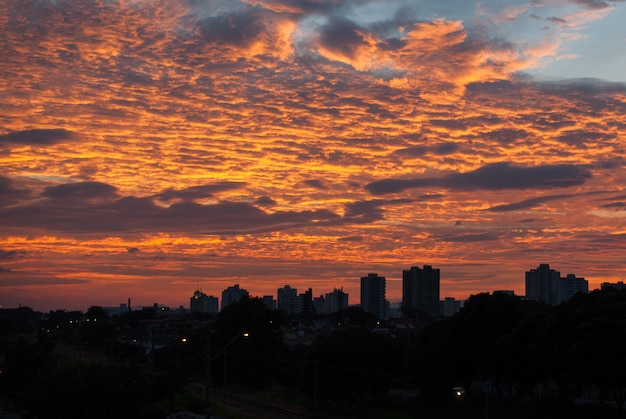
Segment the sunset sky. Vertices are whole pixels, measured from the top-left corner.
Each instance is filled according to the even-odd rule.
[[[360,277],[372,272],[387,277],[387,298],[400,300],[402,270],[426,264],[441,269],[441,295],[465,299],[472,293],[505,289],[524,295],[524,272],[541,264],[588,279],[591,289],[626,278],[626,3],[620,0],[436,1],[404,0],[0,0],[0,307],[26,305],[43,311],[60,308],[85,310],[90,305],[116,306],[131,298],[133,305],[187,305],[196,287],[221,298],[221,290],[236,283],[258,297],[288,284],[302,292],[311,286],[314,297],[343,286],[352,305],[359,302]]]

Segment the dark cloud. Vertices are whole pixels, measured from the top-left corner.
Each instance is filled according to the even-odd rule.
[[[604,208],[621,210],[619,209],[626,209],[626,195],[618,195],[620,196],[609,197],[611,198],[606,198],[602,201],[612,201],[612,202],[605,204],[604,204],[600,207]]]
[[[624,1],[622,0],[567,0],[565,1],[582,7],[588,9],[603,9],[611,7],[615,7],[611,4],[620,3]],[[536,5],[540,5],[544,4],[544,0],[533,0],[532,3]]]
[[[591,142],[595,144],[600,141],[606,141],[610,140],[614,138],[614,134],[610,133],[596,132],[583,130],[569,130],[563,132],[558,139],[563,142],[569,145],[581,147],[587,142]]]
[[[325,190],[327,189],[327,187],[322,180],[316,179],[312,179],[314,180],[307,180],[303,183],[308,186],[316,189]]]
[[[419,201],[432,201],[439,200],[445,197],[445,195],[441,194],[424,194],[417,197],[418,202]]]
[[[0,267],[0,274],[5,273],[9,273],[13,271],[11,270],[6,268]]]
[[[320,43],[329,50],[339,53],[343,56],[353,58],[355,52],[358,47],[363,46],[367,44],[363,37],[361,28],[355,23],[346,19],[338,18],[332,18],[328,24],[321,28]]]
[[[621,195],[617,196],[604,199],[605,200],[626,200],[626,195]]]
[[[613,7],[612,3],[619,3],[624,0],[609,0],[605,1],[601,0],[574,0],[574,3],[588,9],[603,9]]]
[[[258,6],[272,12],[296,17],[302,15],[316,14],[321,15],[326,15],[331,14],[339,9],[352,3],[358,3],[363,0],[336,1],[302,0],[263,0]],[[203,8],[211,2],[196,2],[198,10]]]
[[[128,247],[127,250],[127,252],[132,254],[140,252],[140,249],[136,247]]]
[[[77,138],[76,134],[71,131],[63,129],[33,129],[31,130],[17,131],[2,135],[0,135],[0,147],[4,144],[20,145],[43,146],[53,145],[63,142],[72,141]]]
[[[174,200],[191,200],[202,199],[214,196],[217,193],[242,188],[246,183],[244,182],[225,181],[223,182],[218,182],[210,184],[195,186],[179,190],[173,189],[167,189],[160,193],[153,196],[157,199],[164,202],[168,202]]]
[[[463,130],[467,129],[468,125],[468,121],[461,119],[432,119],[428,121],[432,126],[437,127],[445,128],[451,130]]]
[[[534,218],[527,218],[525,219],[519,220],[519,223],[535,223],[541,221],[540,219]]]
[[[166,232],[191,232],[213,234],[236,234],[256,232],[266,232],[350,222],[358,222],[361,215],[355,213],[350,217],[343,218],[327,210],[301,211],[287,211],[268,213],[249,203],[223,201],[217,204],[205,205],[187,201],[178,202],[167,207],[157,206],[150,197],[139,198],[131,196],[119,198],[115,188],[106,184],[95,182],[83,182],[56,186],[46,189],[42,195],[53,199],[40,201],[17,207],[6,208],[0,211],[0,226],[25,227],[69,233],[94,233],[101,234],[127,232],[161,231]]]
[[[611,157],[601,159],[597,161],[594,165],[595,168],[604,169],[617,169],[622,167],[626,165],[626,159],[621,156],[617,156]]]
[[[60,200],[85,200],[97,198],[109,198],[117,196],[117,189],[110,185],[99,182],[79,182],[60,185],[46,188],[42,195],[44,197]]]
[[[563,194],[559,195],[555,195],[532,198],[510,204],[499,205],[489,208],[488,211],[497,212],[515,211],[533,208],[544,203],[557,200],[561,200],[569,198],[576,195],[570,194]]]
[[[505,145],[511,145],[516,141],[520,139],[528,139],[532,134],[528,132],[521,129],[498,129],[483,134],[481,135],[484,139],[497,142],[497,143]]]
[[[487,209],[488,211],[497,212],[515,211],[529,209],[547,202],[565,200],[576,197],[603,194],[608,193],[605,191],[595,191],[581,194],[561,194],[537,197],[524,200],[510,204],[498,205]]]
[[[440,181],[435,178],[425,178],[423,179],[386,179],[373,182],[365,186],[366,189],[373,194],[378,195],[401,192],[407,189],[434,186]]]
[[[22,257],[28,253],[25,251],[12,250],[8,251],[6,250],[0,249],[0,260],[13,260]]]
[[[626,93],[626,83],[620,82],[614,82],[593,78],[580,78],[576,79],[568,79],[545,82],[541,82],[537,84],[542,90],[548,93],[559,94],[565,96],[582,95],[585,97],[592,97],[598,95],[607,95],[622,94]]]
[[[354,242],[356,243],[363,242],[366,240],[361,236],[349,236],[347,237],[343,237],[338,239],[339,242]]]
[[[221,46],[225,45],[229,46],[246,47],[255,42],[264,34],[265,28],[261,16],[251,10],[247,11],[209,17],[200,20],[196,25],[196,33],[205,41],[211,44]]]
[[[0,175],[0,207],[6,205],[13,203],[20,199],[24,199],[30,195],[30,191],[18,189],[13,186],[13,179]]]
[[[452,154],[459,150],[460,146],[456,143],[452,142],[447,142],[436,145],[434,148],[434,154],[441,155],[447,155]]]
[[[444,184],[452,189],[523,189],[536,188],[540,189],[565,188],[570,186],[581,185],[591,178],[591,173],[585,167],[568,164],[549,165],[530,167],[524,167],[512,166],[508,163],[494,163],[471,172],[451,175],[445,177]]]
[[[426,146],[420,146],[410,147],[398,150],[394,153],[402,155],[413,157],[420,157],[428,154],[441,155],[441,156],[446,155],[452,154],[458,151],[460,147],[457,143],[451,142],[445,142],[437,144]]]
[[[622,209],[626,209],[626,201],[622,201],[624,202],[616,202],[602,205],[602,208]]]
[[[494,241],[500,239],[497,235],[490,233],[483,233],[464,233],[453,235],[446,235],[436,236],[437,240],[448,242],[453,242],[460,243],[473,242]]]
[[[558,165],[548,165],[529,167],[511,166],[508,162],[489,164],[471,172],[452,174],[439,178],[391,179],[378,180],[365,186],[372,193],[378,195],[401,192],[407,189],[430,187],[437,187],[455,190],[470,190],[533,189],[541,189],[562,188],[582,184],[591,177],[590,171],[581,166],[564,164]]]
[[[567,23],[567,21],[565,19],[557,17],[549,17],[544,20],[557,24],[562,25],[568,24]]]
[[[264,196],[255,200],[255,204],[260,206],[264,206],[269,207],[274,206],[278,203],[270,197],[266,196]]]
[[[346,211],[345,216],[353,221],[367,223],[384,219],[384,213],[380,206],[384,203],[381,201],[362,201],[358,202],[350,203],[345,206]]]
[[[390,206],[409,204],[415,202],[415,200],[405,199],[394,199],[392,200],[370,200],[353,202],[345,205],[345,210],[344,221],[361,223],[366,222],[374,222],[384,219],[384,211],[383,207],[386,205],[392,205]]]

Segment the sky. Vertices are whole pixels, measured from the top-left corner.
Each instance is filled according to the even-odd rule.
[[[622,0],[439,1],[395,0],[0,0],[0,307],[29,306],[42,311],[119,305],[131,297],[133,305],[187,305],[195,289],[220,297],[224,288],[238,283],[253,296],[276,295],[276,289],[288,284],[302,292],[311,287],[315,297],[343,287],[352,305],[359,302],[360,278],[374,272],[387,278],[387,299],[400,301],[402,270],[427,264],[441,270],[441,295],[462,299],[476,293],[510,289],[523,296],[525,272],[547,262],[554,269],[588,279],[590,290],[626,277],[626,5]]]

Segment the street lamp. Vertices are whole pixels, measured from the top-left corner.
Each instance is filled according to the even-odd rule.
[[[211,419],[211,396],[210,392],[211,384],[211,363],[239,338],[246,338],[250,336],[249,332],[243,332],[238,334],[232,339],[221,349],[216,354],[212,356],[211,347],[211,328],[209,328],[207,332],[206,353],[204,357],[192,347],[189,347],[198,357],[204,361],[205,365],[205,387],[204,395],[207,406],[205,416],[207,419]],[[187,338],[182,338],[181,340],[182,344],[187,342]]]
[[[465,395],[465,390],[464,388],[459,386],[460,387],[454,387],[452,388],[453,394],[457,399],[463,399]]]

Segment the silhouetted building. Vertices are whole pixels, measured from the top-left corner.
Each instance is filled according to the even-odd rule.
[[[328,314],[341,311],[348,307],[348,294],[343,292],[343,288],[339,289],[334,288],[333,292],[325,294],[325,313]]]
[[[614,283],[605,282],[601,284],[601,290],[610,289],[614,289],[621,290],[626,289],[626,284],[622,281],[618,281],[620,282]]]
[[[450,317],[459,312],[462,306],[463,301],[450,297],[445,297],[443,301],[440,302],[440,312],[442,316],[446,317]]]
[[[238,284],[233,285],[235,286],[230,286],[222,292],[222,296],[221,311],[226,307],[234,302],[239,300],[244,297],[249,297],[249,294],[247,290],[240,288]]]
[[[325,299],[324,295],[321,295],[318,297],[313,298],[313,303],[312,301],[313,307],[313,311],[314,309],[315,314],[326,314],[326,306]]]
[[[424,265],[423,269],[414,266],[407,270],[403,270],[402,291],[402,310],[405,315],[420,315],[429,319],[433,319],[439,317],[440,293],[440,270],[428,265]]]
[[[540,264],[538,268],[526,272],[526,297],[532,299],[536,299],[546,302],[544,303],[555,305],[559,303],[558,286],[560,278],[560,272],[549,268],[549,264]]]
[[[299,302],[299,313],[306,316],[310,316],[314,313],[313,304],[312,289],[310,287],[308,290],[298,296]]]
[[[266,307],[271,311],[276,310],[277,304],[276,300],[270,295],[266,295],[262,297],[262,300]]]
[[[297,294],[297,289],[289,287],[289,285],[285,285],[285,286],[277,290],[277,309],[286,311],[290,315],[298,314],[300,310],[299,302]]]
[[[368,276],[361,277],[361,286],[360,290],[361,298],[361,307],[363,311],[371,314],[379,319],[387,319],[387,303],[385,298],[386,284],[386,278],[379,276],[375,273],[369,273]]]
[[[129,306],[126,304],[122,303],[117,307],[102,307],[103,309],[107,314],[110,318],[117,317],[129,311]]]
[[[559,303],[570,299],[576,294],[580,292],[584,293],[588,293],[588,281],[585,280],[585,278],[579,278],[572,274],[567,274],[566,277],[560,279],[559,288]]]
[[[203,313],[212,314],[218,312],[218,297],[208,296],[200,291],[201,290],[196,290],[193,295],[190,299],[190,313]]]
[[[551,305],[557,305],[564,301],[568,300],[578,292],[588,293],[588,282],[583,278],[579,278],[572,274],[568,274],[566,277],[562,278],[559,271],[550,269],[549,264],[540,264],[537,269],[532,269],[526,273],[526,297],[532,299],[537,299]]]

